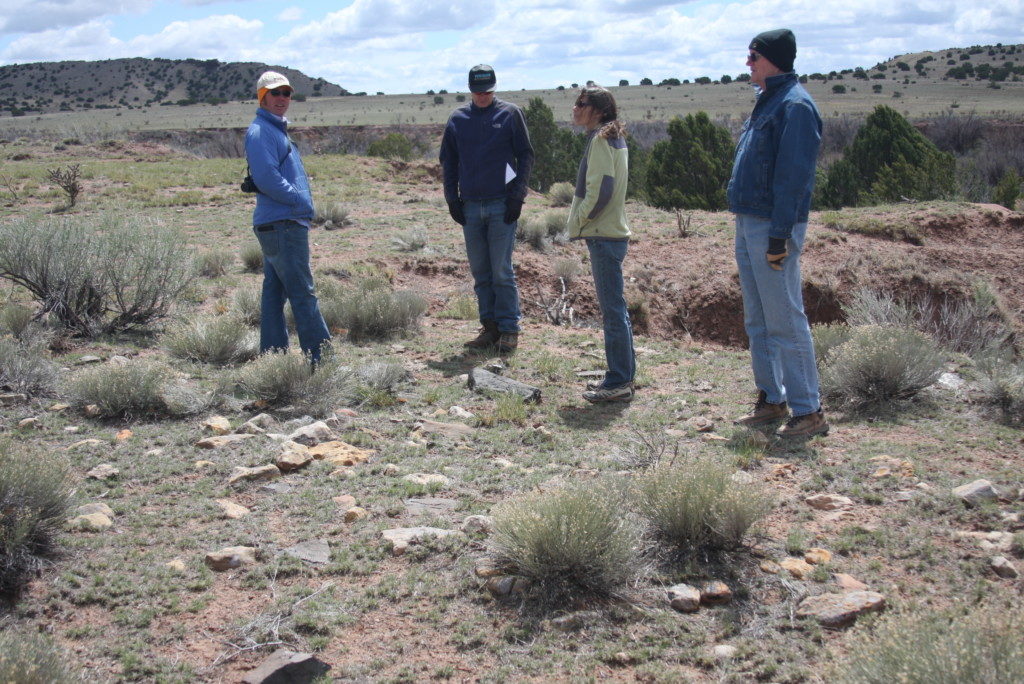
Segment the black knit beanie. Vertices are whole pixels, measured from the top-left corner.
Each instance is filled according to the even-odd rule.
[[[793,71],[796,54],[796,43],[794,33],[788,29],[777,29],[758,34],[750,43],[749,49],[757,52],[766,58],[783,72]]]

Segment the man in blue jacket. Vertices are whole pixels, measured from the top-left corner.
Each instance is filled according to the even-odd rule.
[[[470,348],[483,349],[496,346],[499,354],[510,354],[517,348],[520,316],[519,297],[512,261],[517,224],[527,192],[527,185],[534,160],[534,154],[523,113],[518,106],[495,98],[496,76],[490,65],[477,65],[468,72],[472,102],[458,108],[451,114],[444,132],[440,152],[445,196],[452,219],[462,225],[468,258],[473,278],[482,330],[478,336],[464,345]]]
[[[294,91],[285,75],[270,71],[261,75],[257,83],[257,94],[260,107],[246,134],[245,145],[247,160],[252,178],[258,190],[256,207],[253,216],[254,231],[263,251],[264,273],[261,302],[260,352],[288,349],[288,335],[284,313],[285,300],[290,302],[302,351],[309,356],[314,365],[319,361],[322,347],[331,338],[318,306],[310,265],[308,232],[314,213],[310,189],[298,149],[287,135],[288,122],[285,117]]]
[[[821,408],[819,382],[811,335],[803,304],[800,268],[800,258],[806,232],[822,124],[816,105],[799,82],[793,66],[796,54],[796,40],[790,29],[777,29],[759,34],[750,43],[747,64],[759,96],[738,142],[728,193],[729,209],[736,214],[735,251],[743,296],[745,327],[749,340],[754,378],[758,393],[753,410],[735,423],[750,426],[768,425],[785,419],[791,410],[793,416],[775,434],[787,438],[826,435],[829,427]]]

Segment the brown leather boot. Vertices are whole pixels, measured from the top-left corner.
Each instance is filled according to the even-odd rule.
[[[829,431],[829,426],[825,418],[823,411],[819,407],[819,410],[813,413],[800,416],[794,416],[782,427],[775,434],[782,438],[809,438],[818,435],[826,436]]]
[[[482,321],[482,326],[477,337],[464,343],[464,347],[475,349],[483,349],[491,347],[497,344],[501,335],[496,321],[488,320]]]
[[[510,355],[516,351],[518,344],[518,333],[514,332],[501,332],[497,345],[497,350],[499,355],[502,356]]]
[[[786,402],[775,404],[767,402],[767,394],[763,391],[759,390],[755,404],[751,412],[734,421],[734,424],[749,427],[755,427],[783,420],[788,416],[788,408]]]

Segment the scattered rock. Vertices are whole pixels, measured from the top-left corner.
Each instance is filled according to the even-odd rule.
[[[354,496],[345,494],[332,497],[332,501],[338,505],[341,509],[346,510],[356,505],[357,501]]]
[[[988,481],[984,479],[980,479],[970,483],[953,488],[952,493],[962,499],[968,504],[974,504],[984,500],[992,500],[998,498],[999,494],[998,490]]]
[[[843,496],[828,494],[821,494],[811,496],[806,498],[805,502],[812,507],[819,510],[834,511],[849,508],[853,506],[853,501],[847,497]]]
[[[686,420],[686,425],[695,431],[700,433],[704,433],[713,431],[715,426],[712,420],[704,416],[694,416]]]
[[[18,404],[26,403],[28,399],[27,395],[20,393],[2,393],[0,396],[0,406],[10,406]]]
[[[846,591],[863,591],[868,589],[868,585],[867,585],[848,574],[842,573],[835,573],[833,576],[835,581],[840,587]]]
[[[399,474],[400,468],[396,464],[390,463],[386,464],[382,470],[382,474],[386,476],[394,476]]]
[[[254,435],[263,434],[275,424],[274,418],[268,414],[264,413],[260,413],[247,421],[237,428],[234,432],[245,434],[252,434]]]
[[[154,458],[163,456],[164,452],[163,448],[156,448],[145,452],[144,456],[148,458]]]
[[[733,482],[740,485],[746,485],[750,484],[755,480],[752,474],[743,470],[738,470],[731,474],[730,479]]]
[[[485,585],[488,591],[497,598],[504,598],[522,593],[528,589],[530,583],[525,578],[514,576],[497,576],[489,578]]]
[[[76,512],[79,515],[89,515],[98,513],[106,516],[110,518],[114,517],[115,513],[106,503],[99,502],[81,505],[77,507]]]
[[[256,548],[245,546],[236,546],[232,547],[228,547],[215,551],[208,552],[205,557],[205,562],[213,571],[223,571],[240,567],[244,565],[252,564],[256,562]]]
[[[364,508],[357,506],[352,506],[346,510],[343,516],[344,523],[352,523],[365,518],[369,516],[369,511]]]
[[[176,558],[164,564],[164,566],[170,570],[177,573],[183,573],[186,571],[187,567],[185,563],[182,559]]]
[[[300,543],[287,548],[283,549],[281,553],[298,559],[307,562],[317,564],[326,564],[330,559],[330,548],[328,542],[323,540],[314,540]]]
[[[499,467],[503,469],[509,469],[515,467],[515,464],[511,461],[504,458],[499,457],[492,459],[492,462]]]
[[[813,567],[803,559],[795,558],[786,558],[779,564],[783,569],[790,573],[790,575],[798,579],[803,579],[813,571]]]
[[[115,467],[106,463],[98,465],[87,472],[85,477],[94,479],[103,480],[114,478],[119,474],[119,470]]]
[[[415,484],[423,486],[439,485],[440,486],[447,486],[450,482],[449,478],[440,474],[416,473],[412,473],[403,477],[402,480]]]
[[[283,481],[281,482],[272,482],[268,484],[262,485],[261,489],[272,492],[276,494],[284,494],[290,492],[294,489],[293,485]]]
[[[317,421],[308,425],[299,428],[290,434],[287,438],[309,447],[332,440],[334,435],[331,429],[322,421]]]
[[[770,465],[770,476],[774,478],[784,477],[791,475],[797,471],[797,466],[792,463],[774,463]]]
[[[717,605],[727,603],[731,600],[733,595],[731,590],[724,582],[717,580],[711,580],[703,584],[700,589],[700,603],[707,605]]]
[[[252,467],[235,467],[228,477],[227,484],[234,484],[240,481],[265,481],[280,477],[282,473],[276,465],[270,464],[264,466]]]
[[[340,467],[328,474],[328,477],[336,479],[350,479],[356,476],[355,471],[350,467]]]
[[[342,441],[330,440],[310,447],[309,452],[312,457],[318,460],[324,460],[336,466],[354,466],[366,462],[375,454],[375,450],[362,449]]]
[[[48,411],[53,412],[61,412],[69,409],[72,405],[65,403],[58,403],[51,405],[48,409]]]
[[[453,423],[439,422],[428,420],[422,420],[414,425],[414,430],[418,431],[424,434],[433,434],[451,437],[463,437],[471,435],[475,432],[475,428],[463,423]]]
[[[223,517],[230,519],[239,519],[250,513],[250,509],[227,499],[217,499],[216,502],[220,507],[222,511]]]
[[[947,372],[943,372],[939,377],[935,384],[941,388],[953,391],[957,391],[962,389],[966,386],[966,382],[962,377],[955,373]]]
[[[456,405],[449,408],[448,413],[450,416],[463,419],[472,419],[476,415],[462,407]]]
[[[243,684],[303,684],[322,678],[332,667],[310,654],[300,653],[285,649],[278,649],[242,678]]]
[[[576,631],[583,628],[589,623],[593,623],[601,619],[601,613],[594,611],[577,611],[551,619],[550,623],[551,627],[557,630],[565,632]]]
[[[108,360],[108,364],[113,366],[122,367],[126,366],[130,363],[130,359],[128,357],[121,355],[113,355]]]
[[[208,418],[200,423],[201,429],[205,432],[209,432],[215,435],[226,435],[232,431],[231,425],[227,418],[218,415]]]
[[[542,394],[540,388],[535,387],[507,378],[498,375],[483,368],[473,368],[469,374],[467,384],[469,388],[478,392],[495,392],[505,394],[514,394],[520,396],[527,402],[540,403]]]
[[[828,550],[820,548],[811,548],[806,551],[804,555],[804,560],[808,563],[814,565],[822,565],[831,562],[832,554]]]
[[[73,518],[68,521],[68,527],[73,530],[79,531],[100,532],[111,528],[113,524],[110,518],[106,515],[102,513],[90,513],[92,514],[79,515]]]
[[[493,517],[485,515],[470,515],[465,518],[461,526],[461,530],[468,534],[480,533],[489,534],[493,531],[494,521]]]
[[[100,416],[102,412],[99,406],[95,404],[90,404],[83,407],[83,412],[85,416],[91,418],[95,418]]]
[[[699,611],[701,600],[701,592],[696,588],[686,584],[677,584],[667,589],[667,598],[672,608],[680,612],[690,613]]]
[[[712,654],[716,659],[723,660],[731,659],[736,657],[739,650],[736,646],[725,644],[720,644],[713,647]]]
[[[217,449],[238,444],[248,439],[251,439],[255,435],[245,434],[228,434],[224,435],[218,435],[201,439],[195,443],[196,448],[209,449]]]
[[[461,531],[430,527],[412,527],[410,528],[400,528],[385,530],[381,533],[384,539],[392,544],[392,555],[399,556],[404,554],[408,547],[421,541],[426,538],[435,537],[442,538],[451,536],[458,537],[464,536]]]
[[[23,419],[18,422],[18,429],[42,429],[43,427],[42,422],[39,418],[33,417]]]
[[[705,443],[714,444],[723,444],[729,442],[729,439],[725,437],[712,432],[710,433],[703,433],[701,437],[701,441]]]
[[[404,502],[407,513],[415,516],[426,515],[430,514],[439,516],[452,511],[457,507],[458,501],[453,499],[437,498],[411,498]]]
[[[1019,575],[1018,571],[1014,565],[1004,556],[997,556],[990,559],[990,565],[995,573],[1001,578],[1012,579],[1016,579]]]
[[[303,452],[288,450],[278,455],[275,459],[275,464],[280,471],[284,473],[295,471],[305,467],[313,461],[313,457],[307,451]]]
[[[81,440],[70,445],[65,449],[68,451],[73,451],[88,447],[93,447],[105,445],[107,443],[101,440],[93,438]]]
[[[879,593],[868,591],[854,591],[843,594],[836,594],[830,593],[805,598],[799,605],[796,613],[798,617],[812,617],[825,628],[835,629],[845,627],[851,624],[862,614],[883,609],[885,605],[885,597]]]
[[[115,441],[119,442],[128,440],[133,436],[133,432],[129,429],[123,429],[116,433],[115,437]]]
[[[82,355],[75,363],[75,365],[84,365],[102,362],[103,358],[95,355]]]
[[[484,578],[488,578],[500,576],[504,574],[503,570],[499,567],[490,559],[480,559],[474,567],[474,573],[477,577]]]
[[[759,567],[762,571],[771,574],[778,574],[782,569],[780,565],[774,561],[765,559],[760,562]]]
[[[216,465],[214,462],[207,460],[199,460],[194,462],[193,467],[196,470],[201,470],[212,467]]]

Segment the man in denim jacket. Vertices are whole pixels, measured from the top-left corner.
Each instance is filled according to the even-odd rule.
[[[735,249],[744,303],[744,322],[750,345],[754,378],[759,393],[752,412],[736,421],[737,425],[760,426],[783,420],[792,410],[792,418],[775,433],[782,437],[808,437],[827,434],[829,427],[820,406],[819,381],[810,330],[803,306],[799,257],[804,243],[822,126],[815,103],[799,82],[793,67],[796,51],[795,37],[789,29],[778,29],[758,34],[750,44],[747,64],[759,96],[739,140],[728,190],[729,209],[737,215]]]
[[[259,191],[253,217],[254,231],[263,251],[264,273],[261,301],[260,352],[288,349],[288,335],[284,312],[285,300],[290,302],[302,351],[314,365],[319,362],[322,347],[331,338],[318,306],[310,265],[308,233],[314,211],[308,180],[298,149],[288,136],[285,114],[289,107],[293,90],[286,76],[269,70],[261,75],[256,86],[260,107],[246,134],[245,143],[246,156],[252,178]]]

